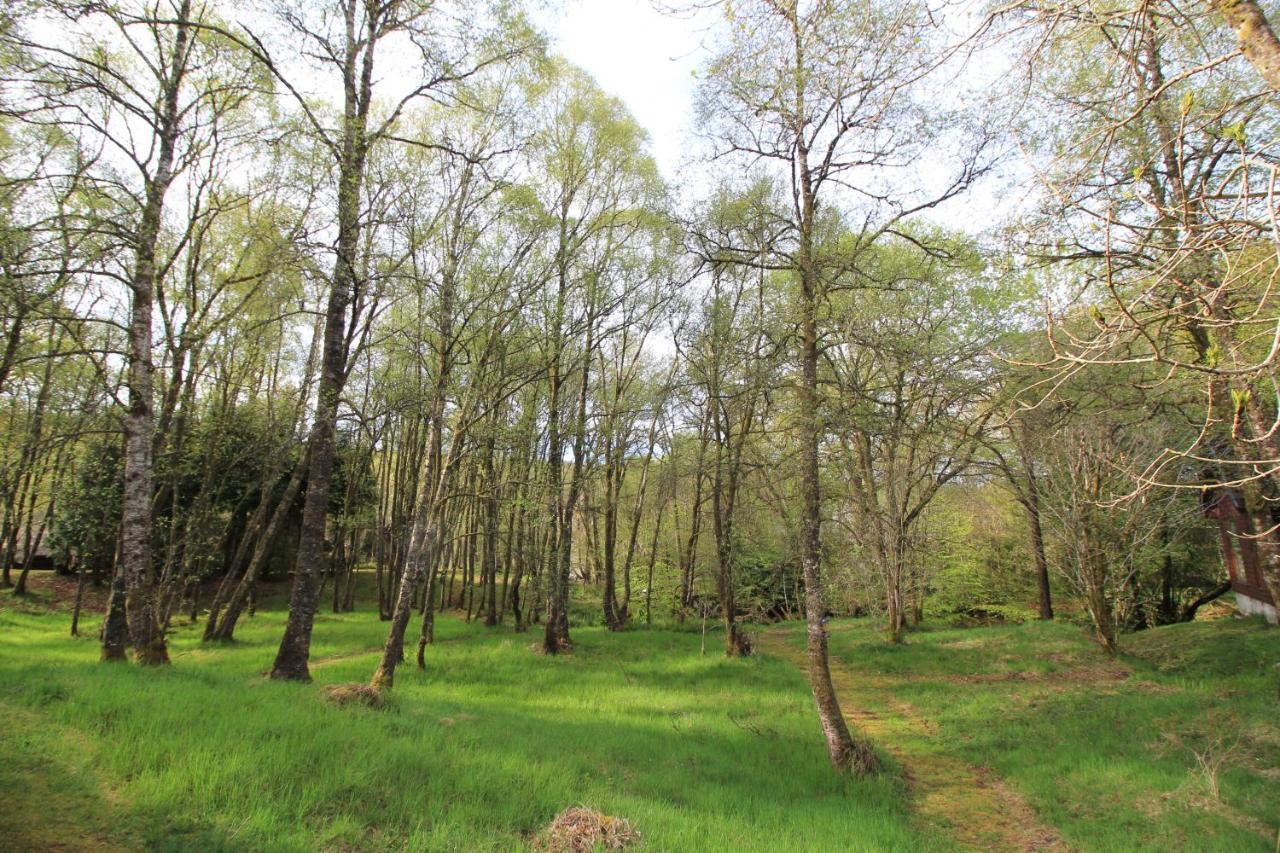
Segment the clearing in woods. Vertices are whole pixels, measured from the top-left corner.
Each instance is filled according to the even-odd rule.
[[[67,637],[68,615],[42,589],[24,605],[0,599],[0,799],[0,849],[83,850],[508,850],[530,848],[556,816],[575,805],[624,819],[639,833],[638,849],[743,850],[1166,849],[1274,852],[1280,812],[1280,728],[1273,717],[1280,633],[1245,619],[1171,627],[1133,635],[1120,661],[1104,659],[1076,625],[1058,624],[918,631],[903,646],[886,645],[872,622],[845,619],[831,624],[832,667],[845,709],[886,758],[887,771],[866,781],[841,777],[829,769],[803,672],[803,625],[785,624],[760,630],[752,659],[725,660],[715,633],[703,645],[697,629],[577,627],[573,655],[553,659],[530,651],[531,636],[442,616],[426,674],[408,666],[385,710],[337,705],[325,699],[326,687],[368,680],[387,629],[375,613],[323,614],[313,644],[314,684],[281,684],[263,678],[286,613],[267,601],[230,646],[204,646],[198,626],[181,625],[172,636],[173,666],[160,671],[97,663],[96,615],[85,619],[80,640]],[[1196,758],[1222,752],[1215,795]]]

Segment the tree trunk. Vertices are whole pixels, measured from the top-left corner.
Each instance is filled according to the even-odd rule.
[[[354,28],[355,4],[345,4],[348,30],[344,66],[344,116],[338,161],[337,238],[335,263],[326,307],[318,393],[308,455],[307,485],[287,623],[270,675],[272,679],[311,680],[308,665],[311,636],[320,593],[320,574],[323,570],[327,512],[334,457],[335,437],[339,400],[345,382],[348,345],[346,326],[347,311],[354,294],[362,230],[361,201],[368,142],[366,135],[371,96],[375,41],[373,20],[369,22],[370,33],[357,35]]]
[[[188,57],[190,0],[184,0],[177,12],[177,21],[167,78],[163,85],[157,119],[157,158],[155,171],[147,185],[145,206],[137,229],[135,267],[131,283],[131,315],[129,328],[128,403],[124,422],[125,446],[120,575],[124,578],[126,618],[136,661],[145,665],[166,664],[170,661],[158,616],[152,548],[154,417],[152,346],[152,319],[157,281],[156,254],[162,221],[164,198],[173,179],[175,147],[179,131],[178,97]],[[104,646],[103,657],[109,659],[108,651]]]
[[[87,572],[82,561],[78,568],[77,586],[70,632],[71,636],[78,637],[79,635],[78,625],[82,606],[83,598],[87,577]]]
[[[819,418],[820,399],[818,381],[819,351],[817,320],[819,278],[814,263],[812,240],[816,216],[816,207],[804,140],[806,129],[795,128],[799,213],[798,277],[801,374],[797,416],[803,502],[800,565],[805,587],[804,596],[807,640],[808,674],[831,761],[835,768],[865,775],[876,770],[878,762],[868,743],[853,740],[841,711],[829,670],[827,634],[824,623],[826,605],[821,570],[821,491],[819,453],[822,427]],[[796,68],[805,67],[799,25],[793,6],[791,12]],[[804,115],[804,80],[798,73],[794,82],[797,96],[796,115]]]
[[[1252,0],[1214,0],[1213,5],[1223,16],[1227,24],[1235,33],[1242,53],[1269,87],[1274,91],[1280,91],[1280,44],[1260,5]]]
[[[1054,619],[1048,564],[1044,543],[1040,509],[1039,487],[1025,435],[1015,437],[1026,480],[1025,487],[1024,506],[1027,512],[1032,551],[1036,573],[1039,597],[1039,619],[1047,621]]]
[[[304,476],[308,469],[307,460],[305,454],[295,468],[271,517],[255,543],[254,550],[243,576],[227,601],[226,608],[220,619],[212,608],[207,618],[204,640],[231,641],[234,637],[234,631],[242,610],[255,594],[257,577],[265,561],[270,547],[279,529],[294,503],[301,488]]]
[[[404,636],[412,611],[411,600],[414,588],[426,572],[428,561],[433,560],[436,543],[435,523],[424,517],[415,526],[414,534],[410,543],[407,564],[400,583],[387,640],[385,644],[381,660],[369,684],[378,691],[393,688],[395,669],[403,658],[403,646]],[[419,516],[429,516],[431,507],[424,497],[424,505]]]
[[[128,628],[125,610],[125,580],[118,567],[112,580],[104,621],[101,632],[101,650],[100,661],[122,661],[127,659]]]

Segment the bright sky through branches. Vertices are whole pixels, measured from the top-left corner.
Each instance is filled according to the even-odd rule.
[[[656,8],[653,0],[561,0],[534,17],[550,38],[551,49],[591,74],[605,92],[620,99],[650,135],[652,153],[666,179],[685,189],[693,175],[681,174],[681,167],[708,153],[695,137],[693,107],[698,70],[708,55],[704,45],[718,19],[711,7],[694,14],[671,14]],[[923,218],[973,234],[988,229],[1026,200],[1009,194],[1016,177],[1026,177],[1014,162],[1005,161],[1002,179],[982,181],[961,197],[926,213]],[[1000,57],[986,54],[976,67],[962,64],[946,73],[959,73],[968,85],[998,76],[1007,63]],[[951,173],[953,164],[942,156],[921,162],[920,172],[943,182]],[[965,33],[978,25],[966,6],[958,10],[955,25]],[[960,87],[952,94],[957,96],[967,87]]]
[[[695,19],[660,14],[648,0],[568,0],[541,21],[552,40],[552,49],[592,74],[604,91],[622,100],[651,137],[652,151],[665,177],[672,180],[687,156],[696,71],[703,56],[701,45],[703,30]]]

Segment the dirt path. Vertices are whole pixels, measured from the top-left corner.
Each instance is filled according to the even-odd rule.
[[[911,787],[913,809],[928,823],[934,825],[963,846],[982,850],[1033,851],[1068,849],[1055,829],[1041,823],[1030,806],[989,769],[973,765],[941,750],[931,736],[938,726],[892,695],[886,678],[861,679],[834,658],[830,663],[832,679],[847,720],[896,759]],[[787,629],[770,629],[757,637],[759,650],[807,670],[805,650],[792,644]]]

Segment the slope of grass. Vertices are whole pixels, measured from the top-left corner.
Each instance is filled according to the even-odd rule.
[[[323,685],[368,679],[386,627],[370,612],[319,617],[313,649],[315,685],[283,684],[264,680],[284,621],[280,611],[259,611],[231,647],[203,649],[194,628],[179,628],[172,641],[173,666],[156,670],[98,663],[95,641],[66,637],[67,615],[20,611],[5,596],[0,618],[0,797],[0,837],[28,849],[308,850],[323,849],[507,850],[526,846],[560,809],[580,803],[633,821],[649,850],[684,850],[919,850],[948,846],[915,830],[898,779],[890,775],[862,782],[839,778],[828,768],[804,676],[790,665],[770,659],[725,661],[712,646],[703,658],[697,634],[654,630],[611,635],[598,628],[578,629],[574,656],[551,660],[529,651],[535,637],[441,619],[427,674],[402,669],[389,711],[335,706],[323,699]]]
[[[1155,629],[1123,638],[1124,656],[1108,661],[1075,626],[1058,623],[961,630],[927,630],[911,634],[905,646],[885,645],[877,625],[863,621],[833,624],[831,653],[873,689],[909,706],[930,721],[928,748],[953,753],[976,765],[988,767],[1025,798],[1043,820],[1059,829],[1068,845],[1085,850],[1276,850],[1280,823],[1280,715],[1276,714],[1280,679],[1280,632],[1253,620],[1230,619]],[[1195,754],[1221,760],[1216,795]]]

